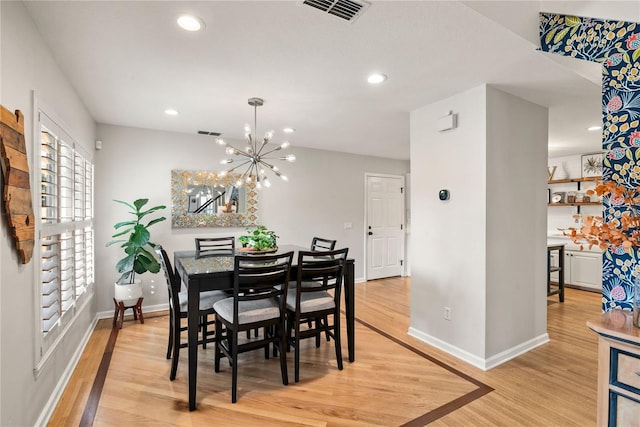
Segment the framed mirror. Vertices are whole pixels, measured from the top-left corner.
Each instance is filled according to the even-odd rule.
[[[254,183],[248,184],[239,187],[234,184],[239,177],[235,175],[220,176],[219,172],[205,171],[171,170],[171,192],[172,204],[171,208],[172,228],[223,227],[244,227],[257,225],[258,198]]]

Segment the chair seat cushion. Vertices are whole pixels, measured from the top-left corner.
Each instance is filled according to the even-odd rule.
[[[214,303],[218,301],[229,297],[225,292],[221,291],[208,291],[200,293],[199,311],[212,310]],[[188,301],[188,295],[187,291],[179,292],[180,309],[185,312],[187,311]]]
[[[239,308],[238,319],[239,324],[247,324],[272,319],[276,319],[280,317],[280,312],[278,304],[275,299],[261,299],[263,300],[245,301],[239,301],[238,310]],[[217,301],[214,305],[214,309],[219,316],[229,322],[233,322],[234,301],[232,297]]]
[[[322,291],[318,292],[304,292],[301,294],[300,305],[300,313],[306,313],[322,310],[333,309],[335,306],[334,301],[334,297],[326,291]],[[286,305],[288,310],[295,311],[296,307],[296,290],[292,289],[287,295]]]

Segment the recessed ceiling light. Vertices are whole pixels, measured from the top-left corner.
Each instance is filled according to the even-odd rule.
[[[180,113],[177,110],[173,109],[167,109],[164,111],[166,115],[175,116],[176,116]]]
[[[383,74],[378,73],[374,73],[369,76],[367,80],[370,84],[379,84],[387,80],[387,76]]]
[[[192,15],[182,15],[177,18],[177,24],[186,31],[190,31],[194,32],[199,30],[204,29],[205,25],[204,21],[200,18]]]
[[[595,131],[600,130],[603,128],[600,126],[592,126],[587,128],[588,131]]]
[[[283,129],[283,132],[287,133],[291,133],[295,132],[295,129],[293,128],[287,127]]]

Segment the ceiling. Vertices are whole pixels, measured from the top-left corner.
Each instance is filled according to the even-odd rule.
[[[75,1],[29,1],[24,3],[57,61],[97,122],[194,134],[201,130],[219,132],[227,139],[242,139],[244,123],[253,123],[253,108],[246,103],[249,97],[261,97],[266,101],[256,114],[259,134],[271,128],[276,130],[275,143],[290,139],[291,145],[400,159],[409,159],[409,111],[486,83],[550,109],[550,156],[569,155],[600,150],[600,133],[586,131],[586,127],[600,123],[600,65],[537,52],[538,11],[545,11],[640,22],[640,2],[526,1],[374,1],[356,20],[348,22],[295,1]],[[204,31],[189,33],[176,26],[176,18],[183,13],[195,14],[207,23]],[[365,78],[374,71],[386,74],[389,80],[378,86],[369,85]],[[293,136],[282,135],[284,126],[297,129]],[[168,107],[180,112],[176,117],[163,114]],[[201,136],[204,144],[214,143],[212,136]]]

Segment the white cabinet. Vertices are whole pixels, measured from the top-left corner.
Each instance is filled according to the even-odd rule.
[[[564,276],[565,284],[573,285],[581,287],[600,291],[602,288],[602,254],[598,252],[576,251],[565,250]],[[551,266],[558,266],[557,254],[551,254]],[[557,282],[558,278],[558,273],[551,273],[551,280]]]
[[[602,254],[590,252],[578,252],[570,251],[565,254],[565,263],[570,258],[570,278],[568,283],[593,289],[602,290]]]

